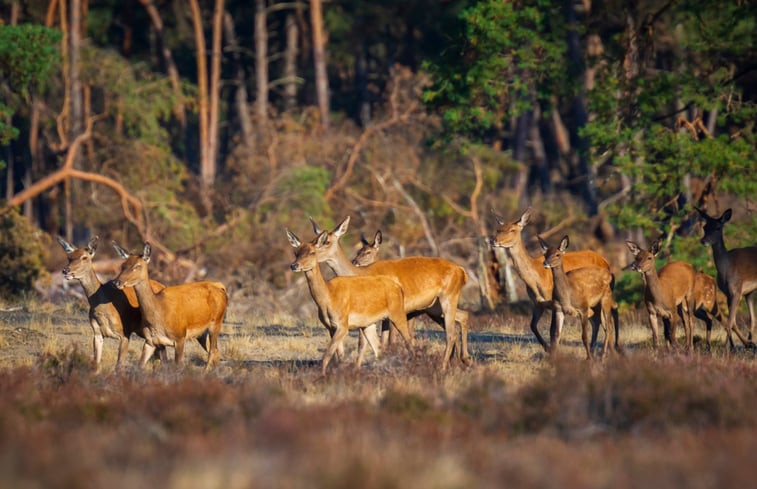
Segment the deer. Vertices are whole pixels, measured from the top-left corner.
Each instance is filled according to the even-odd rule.
[[[711,350],[711,336],[713,319],[717,321],[725,327],[725,321],[721,312],[718,300],[718,290],[715,279],[706,273],[697,272],[695,276],[694,287],[694,316],[706,323],[706,344],[707,350]],[[749,348],[755,345],[745,338],[737,327],[732,330],[741,341],[744,346]],[[731,340],[729,345],[731,349],[735,348],[734,342]]]
[[[186,340],[203,336],[207,333],[208,339],[206,349],[208,356],[205,371],[221,361],[218,349],[218,338],[225,315],[228,301],[226,289],[222,283],[207,281],[168,286],[156,293],[150,286],[148,267],[151,256],[151,246],[145,242],[142,255],[130,254],[113,241],[114,249],[124,261],[113,284],[119,289],[133,287],[138,299],[146,341],[143,350],[140,364],[143,369],[153,352],[158,346],[173,346],[175,350],[175,364],[180,367],[183,363],[183,355]]]
[[[503,218],[495,215],[498,225],[495,235],[490,240],[491,246],[505,248],[512,259],[513,267],[524,282],[530,299],[533,304],[530,328],[539,343],[546,352],[556,347],[563,324],[562,317],[552,322],[550,328],[550,344],[545,341],[538,328],[538,324],[544,311],[553,308],[552,300],[554,287],[552,273],[543,267],[543,256],[530,257],[523,242],[522,233],[525,226],[529,223],[533,213],[533,209],[529,207],[523,213],[517,221],[507,223]],[[563,253],[563,267],[566,273],[578,268],[594,266],[611,270],[608,261],[597,253],[589,249]],[[622,352],[619,340],[618,310],[615,305],[612,311],[615,335],[615,351]],[[592,337],[592,348],[595,344],[598,326],[595,322]]]
[[[615,305],[612,295],[612,288],[613,276],[607,268],[595,266],[590,266],[574,269],[566,273],[563,263],[565,251],[569,245],[569,238],[566,234],[562,239],[557,247],[549,246],[540,236],[538,239],[544,254],[543,266],[551,271],[553,279],[553,306],[555,311],[553,322],[565,315],[576,316],[581,320],[582,338],[588,361],[593,360],[592,349],[589,340],[589,319],[597,314],[604,328],[606,339],[603,346],[602,357],[606,355],[611,344],[612,333],[609,324],[609,318]],[[555,346],[559,345],[559,336],[555,341]],[[553,349],[551,353],[555,354],[557,349]]]
[[[661,251],[661,240],[657,239],[649,250],[645,250],[633,241],[626,241],[627,246],[635,259],[631,265],[632,269],[642,274],[645,282],[644,299],[648,314],[654,347],[658,349],[658,318],[663,319],[666,346],[676,348],[676,328],[679,317],[683,321],[686,337],[686,346],[689,351],[693,348],[692,321],[691,317],[694,307],[694,292],[695,272],[693,267],[688,263],[681,261],[672,261],[665,265],[658,271],[655,265],[655,256]]]
[[[134,288],[117,289],[111,280],[102,284],[93,267],[93,262],[100,236],[91,237],[85,248],[76,248],[60,236],[56,238],[67,256],[68,262],[61,272],[66,280],[78,280],[83,288],[90,308],[88,316],[93,333],[93,367],[96,373],[100,371],[103,349],[104,337],[117,339],[119,344],[115,369],[119,369],[128,347],[132,332],[143,338],[145,337],[141,321],[141,316]],[[156,293],[165,286],[158,281],[151,281],[150,285]],[[160,348],[157,352],[164,363],[166,358],[165,348]]]
[[[326,282],[320,270],[317,259],[317,251],[324,246],[328,238],[328,232],[324,231],[311,242],[303,243],[288,229],[287,234],[290,243],[295,249],[295,261],[289,266],[293,272],[304,272],[311,295],[318,309],[318,317],[331,334],[331,339],[322,361],[322,376],[326,375],[329,363],[347,334],[351,330],[360,329],[360,334],[370,343],[378,340],[374,330],[373,337],[365,334],[365,329],[384,319],[388,319],[399,332],[411,352],[414,345],[413,339],[409,334],[405,312],[405,300],[402,287],[397,279],[387,275],[365,276],[338,276]],[[360,367],[363,352],[359,352],[356,368]],[[372,345],[375,351],[379,345]]]
[[[398,280],[404,293],[405,311],[409,319],[425,314],[445,329],[446,345],[440,367],[441,371],[446,371],[455,350],[462,364],[469,367],[472,363],[467,347],[468,321],[468,313],[457,315],[461,312],[457,307],[462,289],[467,280],[467,274],[462,267],[446,259],[435,257],[409,257],[390,260],[381,260],[364,267],[355,266],[346,256],[339,242],[348,229],[350,216],[348,216],[332,230],[327,232],[323,243],[316,251],[318,263],[324,263],[332,269],[337,276],[366,276],[387,275]],[[311,220],[314,230],[319,234],[323,231]],[[461,335],[457,334],[456,320],[460,325]]]
[[[728,209],[719,217],[712,217],[703,210],[695,208],[704,220],[704,234],[701,240],[702,244],[711,246],[717,274],[717,285],[726,297],[729,310],[728,319],[725,324],[726,336],[732,346],[731,331],[738,332],[736,317],[742,297],[744,297],[748,307],[750,319],[750,326],[747,338],[752,346],[754,328],[757,321],[754,302],[757,295],[757,246],[744,247],[727,250],[724,242],[723,233],[724,225],[732,218],[732,209]]]

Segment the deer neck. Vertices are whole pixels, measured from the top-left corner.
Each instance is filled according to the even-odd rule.
[[[317,263],[312,269],[304,272],[312,298],[321,312],[324,318],[327,317],[326,311],[327,311],[331,301],[330,300],[329,290]]]
[[[569,283],[562,262],[559,265],[551,268],[552,272],[554,288],[553,289],[553,295],[555,300],[562,304],[569,306],[571,305],[571,292]]]
[[[653,269],[643,274],[648,292],[655,304],[669,307],[665,300],[665,294],[656,269]]]
[[[160,318],[161,317],[159,300],[157,295],[153,291],[150,282],[149,277],[136,283],[133,288],[136,294],[143,317],[149,324],[161,323]]]
[[[336,251],[324,261],[333,271],[338,276],[352,276],[364,274],[364,270],[352,264],[345,254],[341,246],[337,242],[336,247]]]
[[[94,270],[95,269],[89,268],[86,274],[82,277],[78,279],[82,286],[88,299],[93,297],[99,290],[101,288],[102,284]]]
[[[552,287],[551,274],[544,267],[535,262],[543,263],[542,259],[536,260],[532,259],[527,253],[522,241],[518,241],[515,245],[507,249],[512,259],[514,268],[517,272],[535,297],[537,302],[548,301],[552,299]]]
[[[717,270],[720,275],[723,275],[729,267],[729,260],[728,251],[725,246],[722,231],[716,235],[716,238],[711,245],[713,252],[713,258]]]

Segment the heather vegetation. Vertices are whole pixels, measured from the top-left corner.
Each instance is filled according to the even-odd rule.
[[[434,487],[751,487],[751,458],[757,447],[757,368],[745,301],[727,305],[728,282],[749,295],[752,282],[728,270],[757,274],[756,173],[757,4],[748,1],[554,0],[306,0],[0,0],[0,487]],[[459,299],[458,326],[416,319],[415,347],[392,344],[354,370],[358,334],[346,336],[346,358],[320,373],[329,334],[319,319],[305,279],[289,267],[294,259],[285,229],[309,242],[312,220],[329,232],[349,215],[349,227],[338,240],[349,259],[364,235],[382,231],[381,258],[439,257],[463,269],[468,280],[443,293]],[[220,362],[203,373],[207,352],[188,340],[183,368],[169,360],[154,358],[138,369],[143,338],[135,334],[116,369],[120,325],[91,312],[107,310],[118,289],[91,295],[65,267],[67,258],[55,236],[62,236],[104,283],[118,276],[122,261],[109,245],[114,240],[133,253],[150,243],[149,276],[170,287],[204,280],[221,283],[229,301],[218,341]],[[570,251],[613,275],[610,317],[619,312],[619,353],[587,362],[577,317],[567,317],[559,347],[551,347],[551,272],[545,271],[538,240],[556,243],[567,234],[570,244],[563,260],[567,271]],[[661,324],[677,308],[644,293],[649,281],[633,269],[627,240],[647,249],[659,240],[655,271],[675,260],[720,279],[720,292],[703,299],[715,317],[712,346],[705,346],[703,323],[694,318],[693,348],[653,348],[647,307],[657,306]],[[445,342],[468,324],[471,367],[454,355],[448,370],[441,369]],[[121,301],[135,328],[149,323],[124,291]],[[723,324],[749,336],[730,349]],[[159,343],[162,324],[136,331]],[[731,263],[719,241],[729,249],[746,249]],[[92,362],[103,341],[100,373]],[[97,255],[84,244],[100,237]],[[713,229],[703,245],[703,221]],[[321,263],[327,281],[335,274]]]

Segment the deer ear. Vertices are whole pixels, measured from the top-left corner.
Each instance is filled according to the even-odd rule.
[[[90,240],[87,245],[87,252],[92,256],[94,256],[98,245],[99,239],[99,235],[98,237],[97,235],[90,239]]]
[[[378,248],[382,242],[382,234],[380,230],[378,230],[375,235],[374,238],[373,246],[374,248]]]
[[[290,245],[294,248],[298,248],[301,246],[301,242],[297,236],[293,233],[287,229],[286,230],[287,235]]]
[[[518,225],[522,228],[526,226],[529,222],[531,218],[533,210],[530,206],[524,212],[520,218],[517,222]]]
[[[626,244],[633,256],[637,256],[640,253],[641,249],[635,242],[630,241],[626,241]]]
[[[506,222],[496,211],[493,207],[491,210],[491,211],[498,225],[501,226],[505,224]]]
[[[566,234],[566,236],[564,236],[560,242],[559,246],[559,250],[561,251],[565,251],[568,248],[569,244],[569,238]]]
[[[732,209],[728,208],[719,219],[719,221],[723,224],[724,224],[730,220],[732,216]]]
[[[333,234],[338,238],[345,234],[348,228],[350,220],[350,216],[348,216],[334,229]]]
[[[316,241],[316,247],[319,248],[324,246],[328,238],[328,233],[327,231],[323,231],[317,236]]]
[[[650,252],[654,255],[656,255],[661,251],[662,247],[662,239],[658,238],[652,245],[650,249]]]
[[[321,230],[320,226],[316,223],[312,217],[309,217],[313,230],[316,235],[320,234]]]
[[[144,245],[143,249],[143,253],[142,257],[145,262],[149,264],[151,253],[151,248],[150,244],[146,242]]]
[[[549,246],[544,239],[537,235],[538,241],[542,249],[546,254],[547,250],[548,252]]]
[[[119,256],[121,258],[125,260],[129,257],[129,253],[121,247],[114,241],[112,241],[112,244],[116,252]]]
[[[64,252],[68,254],[73,252],[75,249],[72,245],[63,239],[62,237],[58,236],[57,239],[58,243],[60,244],[64,251]]]

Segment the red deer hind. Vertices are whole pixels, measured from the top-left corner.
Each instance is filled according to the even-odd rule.
[[[227,305],[227,296],[225,286],[219,282],[197,282],[167,287],[156,293],[149,286],[148,265],[150,261],[151,249],[150,245],[145,243],[142,255],[131,255],[114,242],[113,246],[121,258],[125,260],[118,276],[114,282],[117,288],[134,287],[139,303],[146,340],[140,364],[144,367],[157,346],[173,346],[175,350],[175,361],[177,365],[182,365],[185,340],[199,337],[207,331],[209,337],[207,369],[219,362],[218,340]]]

